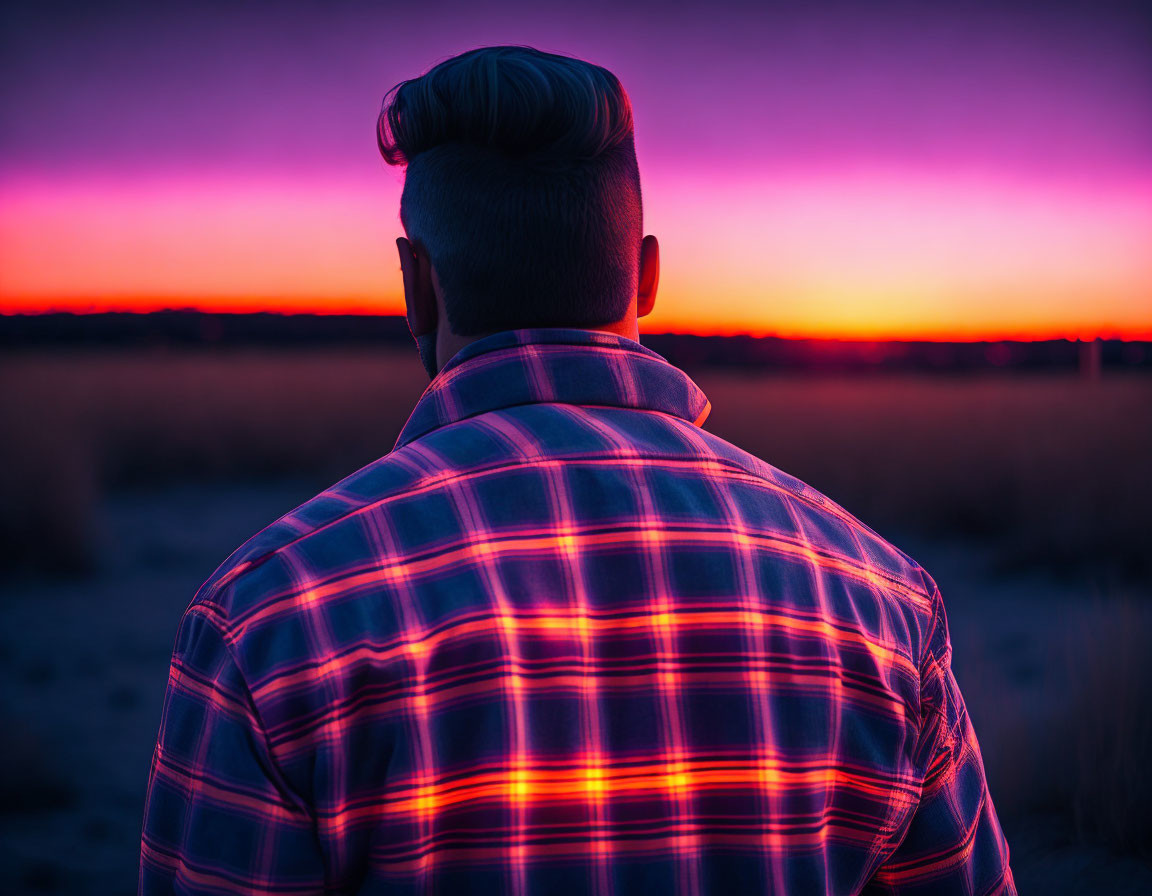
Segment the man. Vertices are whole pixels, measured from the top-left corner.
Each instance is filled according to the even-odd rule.
[[[474,49],[394,88],[377,125],[380,148],[389,164],[407,164],[398,248],[409,323],[431,380],[391,451],[253,536],[206,581],[181,620],[150,779],[142,842],[140,893],[722,894],[1014,893],[1007,847],[989,796],[978,745],[950,666],[949,632],[937,584],[911,559],[813,488],[700,428],[711,405],[691,378],[640,344],[636,319],[652,311],[660,269],[656,237],[643,235],[630,101],[610,71],[575,59],[514,46]]]

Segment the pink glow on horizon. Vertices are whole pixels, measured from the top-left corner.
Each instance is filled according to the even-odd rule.
[[[646,164],[641,157],[646,231],[661,238],[661,282],[656,311],[642,322],[642,331],[775,332],[782,335],[860,338],[1021,338],[1117,336],[1149,338],[1152,329],[1152,180],[1087,181],[948,169],[915,171],[862,165],[772,171],[694,171]],[[187,306],[220,311],[256,310],[403,313],[394,237],[403,233],[397,215],[402,174],[394,169],[342,180],[298,177],[166,176],[129,180],[7,178],[0,186],[0,311],[137,310]]]

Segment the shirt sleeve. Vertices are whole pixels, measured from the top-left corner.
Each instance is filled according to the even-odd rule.
[[[1009,850],[990,796],[980,749],[963,698],[951,668],[952,647],[940,590],[934,590],[927,642],[920,666],[921,727],[916,745],[915,766],[924,773],[920,801],[900,843],[877,870],[863,893],[909,896],[924,894],[979,896],[1017,893],[1009,864]]]
[[[158,736],[149,773],[142,833],[138,891],[141,896],[160,894],[311,894],[324,892],[324,870],[311,816],[300,799],[286,788],[269,751],[268,742],[249,691],[225,639],[204,608],[194,605],[183,616],[172,658]]]

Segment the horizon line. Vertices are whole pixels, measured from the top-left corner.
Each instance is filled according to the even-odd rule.
[[[639,335],[673,335],[678,336],[768,338],[798,342],[888,343],[953,343],[957,344],[1017,342],[1026,343],[1059,341],[1077,343],[1089,343],[1097,341],[1128,342],[1152,342],[1152,328],[1125,333],[1119,329],[1101,329],[1093,336],[1071,335],[1065,332],[1030,335],[996,333],[975,335],[917,334],[887,336],[801,334],[769,329],[719,327],[673,328],[646,330],[641,326]],[[24,317],[29,318],[65,315],[76,317],[122,315],[140,317],[173,313],[235,318],[259,316],[309,318],[352,317],[406,319],[403,313],[366,310],[362,308],[291,310],[268,308],[249,310],[206,309],[192,305],[167,306],[143,309],[109,308],[46,307],[37,309],[5,307],[0,303],[0,318]]]

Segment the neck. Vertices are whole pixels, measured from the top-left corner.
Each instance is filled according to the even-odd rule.
[[[437,365],[441,368],[458,352],[466,346],[497,331],[491,331],[463,336],[455,333],[445,326],[440,326],[437,331]],[[618,321],[603,325],[585,328],[617,334],[638,342],[639,338],[638,325],[634,306],[625,317]]]

